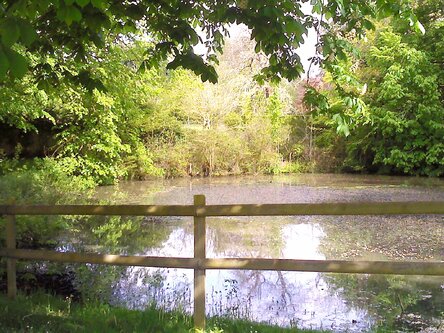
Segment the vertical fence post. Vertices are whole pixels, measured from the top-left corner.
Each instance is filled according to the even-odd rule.
[[[8,258],[6,259],[7,269],[7,290],[8,298],[13,299],[16,297],[17,290],[16,279],[16,259]],[[6,246],[7,250],[12,250],[16,249],[16,234],[15,215],[6,215]]]
[[[195,328],[205,330],[205,276],[206,274],[205,269],[202,269],[201,264],[206,257],[206,225],[205,216],[200,215],[198,209],[206,204],[205,195],[194,195],[194,202],[195,209],[194,220],[194,258],[199,261],[198,267],[194,269],[194,324]]]

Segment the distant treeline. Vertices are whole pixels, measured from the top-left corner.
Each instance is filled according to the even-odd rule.
[[[253,78],[267,62],[265,56],[255,53],[248,37],[243,35],[228,40],[218,68],[219,84],[203,83],[190,72],[183,70],[170,71],[163,68],[138,71],[138,64],[143,60],[147,43],[138,41],[126,42],[112,42],[107,50],[98,50],[87,63],[55,56],[44,58],[53,73],[51,80],[36,80],[39,71],[30,72],[24,79],[5,81],[0,92],[0,171],[6,173],[23,168],[32,169],[47,162],[31,161],[36,158],[52,159],[59,170],[69,176],[81,177],[91,184],[110,184],[121,178],[140,179],[152,176],[202,176],[234,174],[324,171],[359,172],[437,176],[444,175],[444,2],[440,0],[417,1],[417,15],[426,30],[423,36],[413,32],[411,27],[400,21],[387,19],[370,23],[375,29],[363,40],[348,34],[342,41],[349,51],[337,65],[323,68],[318,77],[307,80],[260,85]],[[67,73],[79,75],[87,70],[103,82],[103,87],[77,83],[66,78]],[[27,53],[30,63],[43,56]]]

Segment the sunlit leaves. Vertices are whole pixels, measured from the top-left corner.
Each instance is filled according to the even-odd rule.
[[[377,30],[376,37],[362,46],[363,53],[360,66],[356,71],[357,78],[368,83],[367,91],[362,97],[367,103],[368,122],[354,114],[342,111],[333,116],[341,132],[345,129],[344,125],[347,121],[344,115],[352,117],[349,119],[360,126],[350,133],[348,144],[349,162],[354,160],[357,165],[363,161],[371,161],[365,167],[382,169],[397,173],[436,176],[444,174],[444,152],[442,141],[444,134],[444,107],[442,103],[438,80],[440,73],[440,68],[430,61],[430,55],[404,42],[402,35],[394,33],[390,28]],[[337,101],[348,107],[353,107],[353,100],[343,96],[336,96]]]
[[[416,31],[421,33],[424,34],[425,34],[425,29],[423,25],[417,20],[411,20],[411,23]]]
[[[155,48],[156,52],[148,54],[153,58],[144,60],[144,66],[148,65],[152,66],[168,57],[181,57],[174,65],[186,66],[201,75],[203,79],[214,82],[216,77],[205,56],[200,55],[204,64],[187,56],[188,49],[201,43],[207,48],[207,53],[214,55],[211,62],[215,63],[216,54],[222,50],[226,24],[244,24],[250,28],[257,45],[256,50],[264,53],[274,62],[263,71],[260,78],[275,81],[282,78],[293,79],[301,75],[302,71],[301,61],[297,54],[297,49],[303,41],[308,28],[317,24],[326,35],[339,25],[341,33],[354,32],[359,36],[364,30],[373,28],[371,19],[377,16],[397,14],[409,19],[417,30],[422,28],[403,1],[376,0],[372,1],[356,1],[330,0],[324,3],[318,0],[311,0],[313,14],[302,13],[300,1],[284,0],[276,3],[264,0],[250,1],[221,0],[213,1],[150,1],[146,0],[125,2],[105,0],[47,0],[41,1],[23,0],[9,7],[7,12],[0,15],[0,31],[2,43],[7,47],[12,47],[18,43],[37,52],[50,53],[62,51],[67,55],[75,57],[80,61],[87,61],[86,51],[93,44],[100,49],[106,46],[103,36],[109,34],[132,39],[138,33],[146,34],[156,45],[165,43],[173,46],[167,49]],[[332,47],[324,41],[325,54],[331,49],[335,56],[343,57],[342,47]],[[199,36],[198,30],[204,31],[206,38]],[[318,58],[322,61],[330,62],[330,57]]]
[[[20,80],[8,80],[0,90],[0,121],[23,131],[35,131],[40,129],[38,124],[42,122],[50,123],[54,140],[48,145],[46,153],[52,155],[60,163],[67,163],[70,175],[81,176],[96,183],[105,184],[113,183],[132,167],[122,161],[130,156],[141,174],[153,174],[156,170],[139,140],[138,134],[143,125],[141,119],[146,120],[150,114],[150,99],[156,93],[155,81],[151,78],[157,76],[155,70],[143,74],[135,72],[147,45],[142,43],[139,47],[113,47],[105,51],[97,51],[98,60],[92,59],[89,64],[78,63],[73,59],[67,59],[63,62],[53,57],[30,57],[34,75],[27,74]],[[161,78],[166,81],[166,75]],[[104,89],[105,84],[109,89]]]
[[[346,120],[346,119],[343,115],[339,114],[334,114],[332,118],[337,124],[337,132],[344,135],[346,137],[350,135],[350,132],[349,125]]]
[[[98,9],[100,9],[102,10],[106,8],[108,1],[106,0],[91,0],[91,2],[92,6],[93,6]]]
[[[26,74],[28,61],[24,56],[13,47],[14,44],[19,43],[23,44],[25,46],[29,46],[36,40],[37,35],[33,26],[23,19],[18,19],[14,17],[7,17],[2,20],[0,18],[0,34],[1,38],[0,49],[0,81],[9,72],[12,77],[18,78],[22,78],[25,73]]]

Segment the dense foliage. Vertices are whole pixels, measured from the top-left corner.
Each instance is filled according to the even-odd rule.
[[[419,16],[423,20],[426,31],[424,35],[413,34],[410,27],[396,20],[376,22],[377,29],[364,41],[351,40],[355,48],[334,72],[327,72],[327,77],[333,78],[340,70],[340,75],[333,81],[337,82],[339,77],[343,82],[343,93],[326,88],[325,94],[321,98],[325,104],[316,103],[322,114],[329,114],[334,121],[338,131],[348,137],[341,142],[346,151],[345,167],[357,171],[375,171],[385,173],[438,176],[444,175],[444,125],[443,56],[441,47],[444,30],[442,9],[444,5],[443,1],[419,1],[417,5]],[[321,97],[312,91],[311,99]]]
[[[69,71],[74,75],[81,74],[81,68],[76,61],[66,61],[61,71],[58,67],[52,67],[52,75],[61,80],[57,86],[41,90],[30,74],[20,81],[15,81],[3,88],[0,102],[2,109],[0,118],[5,125],[5,132],[13,133],[13,129],[18,129],[22,133],[37,132],[40,137],[45,136],[50,138],[39,145],[35,141],[36,151],[27,151],[33,144],[21,144],[20,151],[15,152],[18,156],[37,155],[55,157],[68,175],[80,176],[100,184],[111,183],[126,173],[126,169],[121,165],[133,163],[132,168],[141,170],[146,173],[155,173],[149,155],[137,139],[139,129],[136,122],[151,112],[148,99],[155,94],[155,85],[156,71],[138,74],[130,62],[139,60],[142,54],[141,47],[124,48],[118,45],[107,50],[107,61],[97,60],[89,64],[88,68],[97,72],[103,82],[109,84],[108,92],[104,92],[94,89],[90,94],[83,86],[64,78],[64,72]],[[8,150],[10,156],[13,149],[17,150],[17,142],[13,141]],[[48,57],[46,65],[50,67],[58,61]],[[28,141],[34,141],[31,137]]]
[[[126,40],[142,33],[154,43],[146,48],[145,58],[140,64],[142,69],[150,68],[169,58],[168,68],[182,67],[191,69],[205,81],[217,82],[217,75],[213,66],[217,59],[217,51],[221,51],[227,24],[245,24],[251,31],[251,35],[255,42],[255,50],[263,52],[270,61],[261,71],[260,77],[277,80],[281,78],[296,79],[302,72],[301,61],[296,51],[309,27],[315,27],[322,36],[323,56],[317,57],[317,61],[334,64],[336,56],[342,57],[344,45],[337,31],[361,33],[372,25],[368,18],[382,17],[394,14],[415,23],[416,19],[406,1],[380,0],[367,1],[315,0],[310,2],[311,7],[303,6],[303,2],[290,0],[270,1],[247,0],[163,1],[140,0],[134,1],[106,0],[2,0],[0,4],[0,78],[8,74],[12,77],[22,78],[26,71],[28,62],[25,50],[44,56],[73,58],[82,63],[87,63],[98,55],[94,48],[105,49],[110,48],[110,38]],[[86,70],[71,77],[86,86],[99,85],[91,71]],[[32,64],[33,72],[38,72],[42,81],[52,77],[52,69],[47,67],[44,61]],[[200,42],[207,47],[207,56],[194,54],[193,47]],[[63,60],[58,64],[63,68]]]
[[[345,166],[348,170],[427,175],[443,175],[443,99],[442,38],[442,1],[420,1],[414,10],[425,25],[425,36],[418,35],[415,31],[424,29],[410,9],[393,2],[332,2],[313,2],[305,9],[300,2],[280,2],[278,7],[268,7],[265,3],[248,1],[220,3],[181,2],[172,15],[173,2],[144,2],[73,1],[36,3],[28,1],[5,2],[2,7],[1,49],[5,56],[3,83],[0,91],[1,169],[5,174],[31,157],[52,158],[67,177],[79,177],[89,185],[110,184],[121,178],[143,178],[154,175],[170,176],[292,172],[312,170],[334,170]],[[309,87],[305,100],[312,103],[309,109],[302,105],[303,84],[287,82],[258,84],[257,79],[293,78],[302,71],[294,48],[302,42],[301,37],[310,26],[318,32],[317,54],[311,59],[314,64],[322,64],[325,74],[323,78],[308,78],[308,83],[318,82],[325,91],[324,96]],[[245,23],[251,30],[226,45],[223,55],[215,52],[221,50],[225,22]],[[205,37],[197,33],[198,29],[207,31],[207,57],[193,55],[193,47]],[[187,70],[170,70],[178,66],[190,68],[205,80],[219,71],[219,84],[204,83]],[[25,60],[33,70],[27,72],[11,61],[17,54]],[[368,35],[366,41],[358,39],[364,30],[376,26],[376,31]],[[397,12],[397,19],[376,21]],[[337,136],[335,129],[348,137]],[[254,41],[248,42],[249,32]]]
[[[60,79],[59,85],[41,90],[30,74],[5,86],[0,101],[2,111],[0,116],[6,134],[0,145],[4,153],[3,169],[7,172],[8,159],[16,157],[16,165],[24,158],[39,156],[53,157],[68,176],[80,176],[91,184],[110,184],[120,178],[141,178],[154,175],[177,176],[188,175],[207,175],[291,171],[300,171],[301,143],[296,135],[291,135],[297,109],[292,96],[299,87],[287,84],[261,86],[253,79],[263,66],[266,57],[254,54],[252,43],[244,36],[228,44],[218,67],[221,77],[218,85],[204,84],[190,72],[182,70],[170,71],[164,67],[139,73],[136,64],[142,59],[147,43],[139,42],[128,46],[121,42],[109,49],[104,58],[90,63],[88,67],[94,70],[108,88],[106,92],[94,89],[90,94],[86,88],[63,78],[63,74],[55,67],[52,73]],[[74,61],[66,61],[64,69],[79,74],[79,64]]]
[[[279,172],[287,160],[284,150],[289,149],[292,143],[289,136],[290,122],[295,111],[289,91],[284,85],[259,86],[252,77],[260,70],[261,58],[255,56],[251,44],[244,38],[228,44],[218,69],[221,74],[219,85],[202,84],[189,76],[187,81],[183,80],[186,73],[172,75],[182,75],[173,83],[182,82],[177,86],[171,85],[169,94],[164,95],[159,102],[160,106],[146,123],[149,135],[145,139],[146,144],[153,153],[155,164],[164,170],[167,176],[194,175],[208,175]]]
[[[386,172],[425,175],[442,175],[444,171],[444,144],[442,140],[444,136],[444,106],[441,99],[437,77],[439,70],[430,60],[426,52],[419,50],[401,41],[401,36],[389,30],[379,32],[374,42],[365,55],[366,67],[362,69],[362,76],[368,83],[368,93],[365,97],[368,107],[369,121],[363,124],[358,122],[358,127],[351,137],[349,151],[351,159],[362,167],[370,167],[364,161],[380,168],[387,167]]]

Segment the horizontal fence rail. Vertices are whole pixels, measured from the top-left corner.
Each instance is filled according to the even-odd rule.
[[[444,262],[436,261],[431,262],[413,261],[402,262],[398,261],[371,261],[325,260],[276,259],[254,258],[228,258],[214,259],[206,257],[206,216],[260,216],[317,215],[428,215],[438,214],[444,215],[444,202],[433,201],[423,202],[398,202],[291,204],[231,205],[206,205],[204,195],[195,195],[193,205],[22,205],[0,205],[0,215],[6,215],[6,248],[0,250],[0,257],[6,257],[8,288],[8,296],[13,299],[16,294],[16,263],[18,259],[37,260],[72,263],[84,263],[114,265],[194,269],[194,324],[196,328],[205,328],[205,278],[207,269],[227,269],[342,273],[416,275],[429,275],[444,276]],[[194,258],[173,257],[128,256],[105,254],[61,252],[38,250],[16,249],[15,215],[97,215],[162,216],[194,216]]]
[[[426,202],[408,202],[334,203],[302,204],[263,204],[255,205],[251,204],[241,205],[211,205],[199,207],[197,211],[194,205],[77,205],[59,205],[55,206],[45,205],[0,205],[0,215],[117,215],[122,216],[126,215],[135,216],[204,216],[208,217],[215,216],[271,216],[306,215],[407,215],[430,214],[444,214],[444,202],[428,201]]]
[[[339,273],[384,274],[415,275],[444,275],[444,262],[433,262],[411,261],[407,262],[391,261],[364,261],[342,260],[311,260],[289,259],[243,258],[200,259],[176,257],[130,256],[86,253],[58,252],[39,250],[32,250],[18,249],[12,250],[0,249],[0,256],[17,259],[36,260],[44,260],[57,262],[102,264],[124,266],[159,267],[190,269],[214,269],[263,270],[286,271]]]

